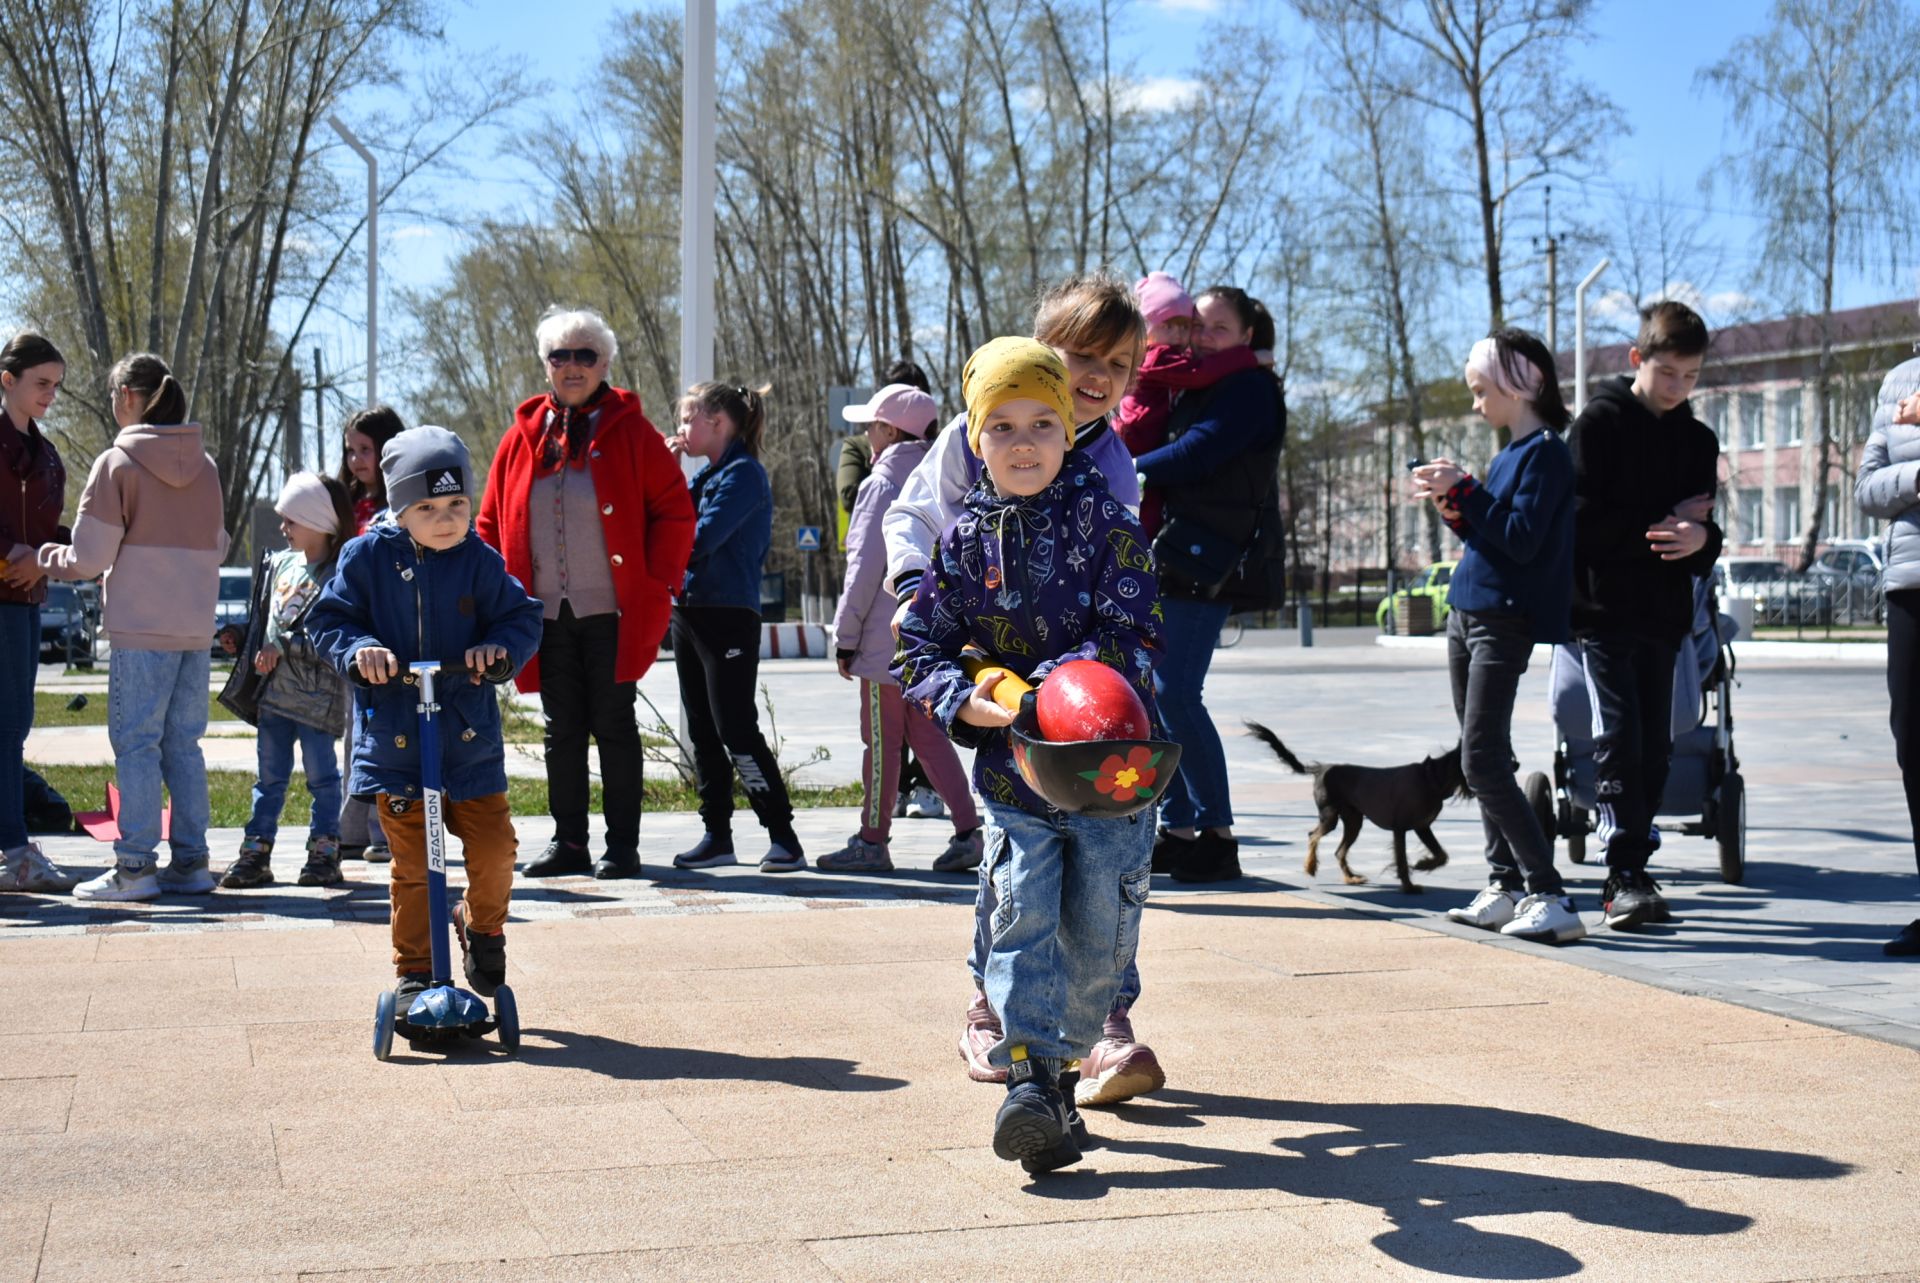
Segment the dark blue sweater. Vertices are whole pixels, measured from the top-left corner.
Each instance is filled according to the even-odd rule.
[[[1573,582],[1573,464],[1569,449],[1557,433],[1543,428],[1501,450],[1492,461],[1483,482],[1465,488],[1459,499],[1466,548],[1450,581],[1449,606],[1470,613],[1521,614],[1528,619],[1535,642],[1559,643],[1568,639]]]
[[[761,576],[771,543],[773,500],[767,475],[762,464],[735,439],[719,459],[698,472],[690,486],[697,514],[696,533],[679,604],[683,606],[730,606],[759,611]]]

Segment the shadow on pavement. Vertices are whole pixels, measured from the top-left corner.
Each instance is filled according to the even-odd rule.
[[[1096,1199],[1115,1189],[1280,1190],[1305,1199],[1365,1203],[1381,1208],[1395,1226],[1372,1240],[1379,1251],[1408,1266],[1459,1277],[1514,1279],[1562,1277],[1583,1271],[1586,1263],[1564,1247],[1523,1236],[1488,1231],[1467,1220],[1555,1212],[1594,1225],[1654,1233],[1702,1236],[1738,1233],[1752,1225],[1752,1217],[1691,1205],[1674,1194],[1619,1181],[1505,1170],[1496,1165],[1501,1157],[1655,1162],[1678,1171],[1781,1180],[1827,1180],[1851,1172],[1851,1165],[1818,1156],[1773,1150],[1658,1140],[1544,1115],[1491,1107],[1438,1103],[1330,1104],[1168,1091],[1115,1112],[1134,1124],[1179,1129],[1200,1127],[1208,1117],[1231,1116],[1281,1125],[1271,1155],[1166,1141],[1109,1140],[1087,1160],[1096,1165],[1102,1152],[1135,1153],[1189,1166],[1139,1172],[1074,1169],[1030,1183],[1029,1194],[1064,1200]],[[1486,1164],[1459,1161],[1484,1156]]]
[[[755,1057],[702,1049],[643,1046],[608,1037],[547,1029],[526,1029],[522,1036],[557,1044],[553,1048],[524,1041],[518,1058],[531,1065],[581,1069],[614,1079],[631,1081],[692,1080],[729,1080],[775,1083],[815,1090],[867,1092],[896,1090],[908,1086],[905,1080],[857,1072],[857,1061],[823,1057]]]

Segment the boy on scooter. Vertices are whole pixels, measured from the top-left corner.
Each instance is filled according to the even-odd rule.
[[[504,933],[517,845],[508,802],[500,712],[493,686],[508,682],[539,648],[542,608],[507,571],[499,553],[472,535],[471,467],[466,444],[444,427],[418,427],[396,435],[382,450],[381,462],[393,523],[377,525],[342,548],[334,577],[310,613],[308,627],[317,648],[355,687],[353,770],[348,791],[357,798],[375,795],[393,856],[390,896],[398,1011],[432,982],[422,781],[416,696],[408,665],[426,659],[469,671],[466,682],[447,672],[436,682],[444,806],[448,830],[462,840],[468,887],[452,913],[468,982],[476,993],[491,998],[506,978]]]

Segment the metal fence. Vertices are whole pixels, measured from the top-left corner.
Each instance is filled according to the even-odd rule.
[[[1874,579],[1806,575],[1743,580],[1718,589],[1723,601],[1746,599],[1752,603],[1754,628],[1791,629],[1796,636],[1828,637],[1838,633],[1885,628],[1884,582]]]

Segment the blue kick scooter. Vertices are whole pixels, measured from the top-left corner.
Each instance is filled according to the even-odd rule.
[[[420,661],[409,665],[409,676],[417,688],[431,945],[432,983],[428,989],[414,996],[406,1012],[397,1012],[394,992],[385,990],[377,1001],[373,1049],[376,1060],[388,1060],[396,1030],[418,1048],[450,1047],[464,1039],[477,1039],[497,1028],[501,1044],[509,1054],[517,1053],[521,1041],[516,1001],[510,987],[502,983],[496,991],[492,1016],[483,998],[453,984],[451,977],[450,915],[446,874],[446,834],[441,783],[441,749],[436,718],[441,708],[435,700],[435,678],[442,666],[439,661]]]

